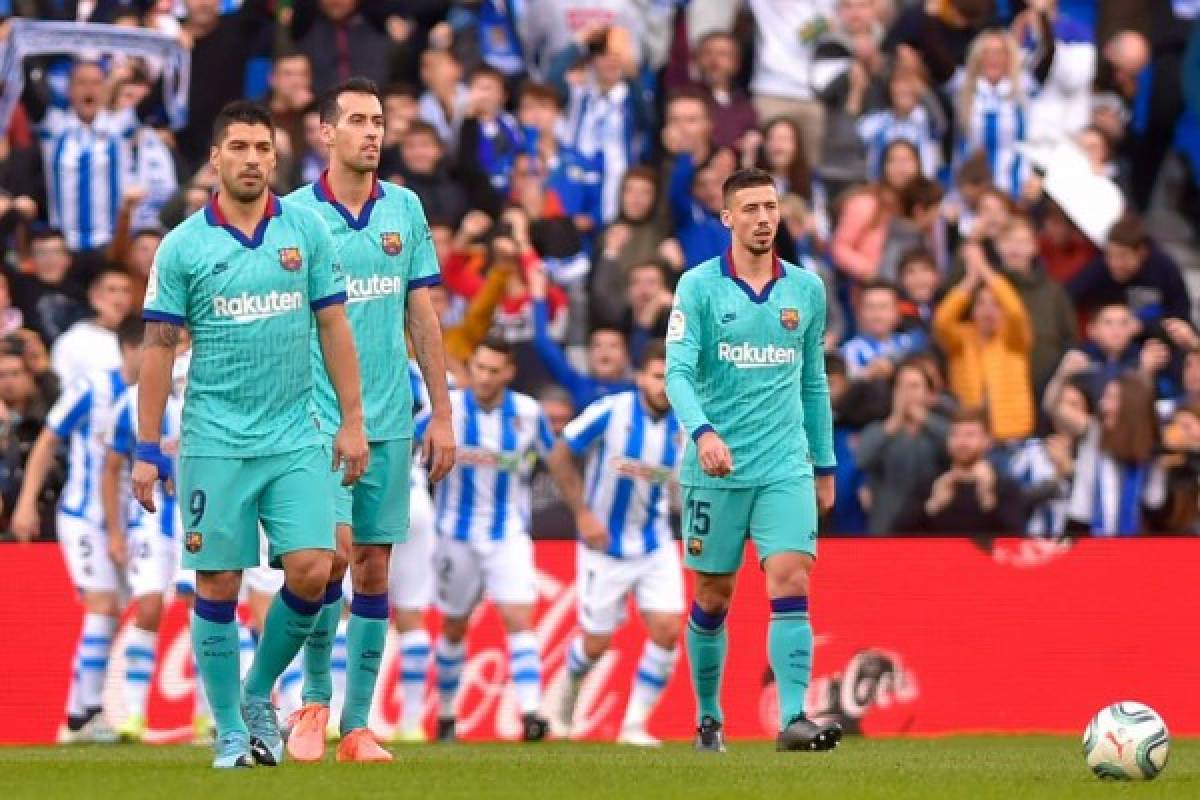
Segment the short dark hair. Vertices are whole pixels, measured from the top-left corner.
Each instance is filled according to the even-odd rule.
[[[652,361],[666,361],[666,349],[665,342],[661,339],[652,339],[645,344],[636,362],[636,368],[640,371],[644,371]]]
[[[623,344],[627,346],[627,336],[625,330],[614,324],[604,322],[600,322],[592,327],[588,333],[588,337],[589,345],[593,336],[599,333],[611,333],[619,336]]]
[[[557,109],[562,107],[562,99],[558,91],[551,84],[534,81],[527,81],[521,85],[519,93],[520,100],[528,99],[542,101],[553,104]]]
[[[771,174],[759,168],[746,168],[735,171],[725,181],[722,188],[722,196],[727,207],[731,198],[736,192],[744,189],[768,186],[775,188],[775,181]]]
[[[245,100],[234,100],[222,107],[213,122],[212,135],[211,141],[214,146],[219,146],[223,139],[228,128],[234,124],[260,125],[269,129],[273,138],[275,127],[269,110],[261,104]]]
[[[992,183],[993,175],[986,154],[983,150],[977,150],[965,159],[955,173],[954,180],[956,185],[969,184]]]
[[[119,347],[138,347],[143,343],[145,325],[140,312],[133,312],[126,316],[117,327],[116,334]]]
[[[504,74],[490,65],[483,64],[473,70],[469,76],[468,83],[473,81],[478,78],[488,78],[497,81],[505,90],[507,95],[507,87]]]
[[[403,82],[391,83],[385,88],[382,93],[384,99],[392,97],[407,97],[416,101],[420,96],[419,90],[412,84]]]
[[[907,271],[915,264],[922,263],[932,266],[935,271],[939,270],[936,256],[928,249],[922,246],[918,246],[907,251],[902,255],[898,263],[897,270],[897,275],[902,278]]]
[[[936,386],[933,377],[926,368],[927,359],[916,355],[910,355],[901,360],[896,366],[894,370],[892,379],[894,384],[896,378],[902,370],[910,369],[919,373],[925,382],[926,386],[930,392],[936,392]]]
[[[953,414],[950,421],[951,425],[964,424],[979,424],[990,436],[990,421],[987,413],[984,408],[977,406],[965,406],[957,409]]]
[[[124,269],[114,264],[109,263],[100,268],[93,274],[88,282],[88,290],[95,288],[106,278],[115,275],[126,279],[131,280],[129,273]]]
[[[56,240],[65,241],[65,236],[61,229],[53,227],[35,227],[30,234],[29,240],[31,245],[40,241]]]
[[[668,97],[666,103],[666,108],[679,101],[694,101],[699,103],[704,106],[710,117],[712,116],[711,102],[708,96],[700,89],[696,87],[686,87],[673,91]]]
[[[645,269],[648,270],[652,269],[656,271],[663,280],[665,284],[669,284],[668,276],[670,269],[669,265],[662,259],[658,257],[636,261],[630,265],[627,271],[627,278],[633,271]]]
[[[354,76],[339,83],[323,94],[319,103],[318,112],[322,123],[336,124],[340,117],[341,113],[339,102],[341,95],[346,93],[369,95],[374,97],[382,102],[378,86],[375,82],[366,77]]]
[[[879,278],[866,281],[860,286],[859,296],[861,300],[869,291],[886,291],[891,293],[894,297],[898,299],[900,295],[899,288],[893,283],[885,279]]]
[[[1108,234],[1107,243],[1118,245],[1133,249],[1139,249],[1149,244],[1150,238],[1140,217],[1132,212],[1127,213],[1113,225]]]
[[[499,336],[493,335],[488,335],[476,345],[475,352],[484,349],[503,355],[509,363],[514,363],[514,355],[512,347],[509,342]]]
[[[403,135],[404,139],[417,135],[427,135],[433,137],[444,150],[445,146],[439,133],[436,128],[425,120],[417,119],[411,122],[408,128]]]

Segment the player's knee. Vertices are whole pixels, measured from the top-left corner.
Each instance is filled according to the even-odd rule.
[[[673,650],[676,646],[681,628],[681,619],[676,615],[655,615],[646,619],[647,637],[656,645],[666,650]]]
[[[233,602],[237,600],[240,587],[241,577],[240,572],[232,571],[198,571],[196,579],[196,595],[212,602]]]
[[[498,610],[507,633],[515,633],[532,629],[533,615],[533,606],[521,605],[500,605]]]
[[[137,599],[137,608],[135,616],[135,626],[146,631],[157,631],[161,623],[163,604],[161,593],[142,596]]]
[[[729,610],[734,588],[734,576],[714,575],[698,575],[695,587],[695,602],[706,614],[724,614]]]
[[[459,618],[445,617],[442,622],[442,636],[449,641],[453,643],[461,642],[465,638],[467,630],[468,622],[468,618]]]
[[[332,555],[329,551],[302,551],[284,556],[285,581],[288,588],[293,594],[306,600],[318,600],[324,597],[331,573]]]
[[[589,634],[585,633],[582,638],[583,649],[585,654],[589,660],[594,661],[600,658],[608,649],[611,643],[611,634]]]
[[[393,626],[398,633],[404,633],[418,629],[423,627],[422,611],[407,609],[395,609],[393,617]]]
[[[390,546],[382,545],[356,546],[353,551],[351,571],[354,591],[361,594],[381,594],[388,590]]]
[[[109,592],[88,592],[84,597],[84,605],[89,613],[105,616],[114,617],[119,616],[119,609],[116,594]]]
[[[808,570],[801,568],[795,568],[788,570],[782,570],[773,575],[768,575],[767,586],[768,596],[773,598],[786,597],[803,597],[808,595],[810,582]]]

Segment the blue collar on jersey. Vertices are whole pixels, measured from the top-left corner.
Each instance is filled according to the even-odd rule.
[[[478,412],[485,413],[493,413],[497,408],[488,409],[484,409],[480,406],[476,397],[475,397],[473,389],[468,388],[464,392],[465,407],[468,414],[473,414]],[[501,401],[498,407],[501,410],[502,416],[509,417],[516,415],[515,401],[511,390],[505,389],[503,392]]]
[[[748,296],[754,303],[761,304],[767,300],[774,285],[785,274],[781,259],[777,255],[773,255],[773,274],[771,280],[766,283],[759,294],[753,288],[739,277],[733,260],[732,247],[724,252],[721,257],[721,269],[723,274],[733,280]]]
[[[383,189],[376,176],[372,176],[372,189],[369,197],[357,218],[342,204],[335,198],[332,188],[328,182],[328,173],[327,169],[313,185],[313,191],[318,199],[333,206],[345,220],[348,226],[353,230],[362,230],[369,224],[370,216],[376,201],[385,195]]]
[[[242,245],[247,248],[254,249],[261,245],[269,222],[272,218],[280,215],[282,211],[278,196],[268,191],[268,197],[263,216],[257,225],[252,236],[247,238],[241,230],[228,223],[218,206],[216,194],[207,204],[204,212],[207,223],[211,226],[223,228]]]

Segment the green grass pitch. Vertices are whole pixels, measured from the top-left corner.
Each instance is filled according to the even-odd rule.
[[[1167,770],[1154,782],[1134,784],[1103,783],[1086,771],[1077,737],[1022,736],[915,739],[848,739],[833,753],[776,754],[768,743],[732,742],[727,755],[695,754],[683,743],[648,752],[592,743],[496,744],[397,747],[397,760],[391,765],[343,765],[333,762],[331,746],[325,764],[220,772],[208,768],[208,749],[195,747],[99,746],[56,748],[0,748],[0,800],[31,798],[83,800],[106,798],[211,798],[215,800],[290,800],[312,797],[332,800],[414,798],[425,800],[470,800],[607,798],[808,800],[812,798],[942,798],[1030,800],[1037,798],[1200,798],[1200,739],[1174,741]]]

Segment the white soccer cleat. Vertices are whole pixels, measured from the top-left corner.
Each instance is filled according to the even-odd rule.
[[[118,741],[118,735],[105,719],[103,713],[96,713],[77,730],[72,731],[65,723],[60,727],[57,736],[58,744],[85,744],[89,743],[110,744]]]
[[[656,748],[662,746],[662,741],[651,735],[642,727],[626,727],[621,729],[616,742],[620,744],[646,748]]]

